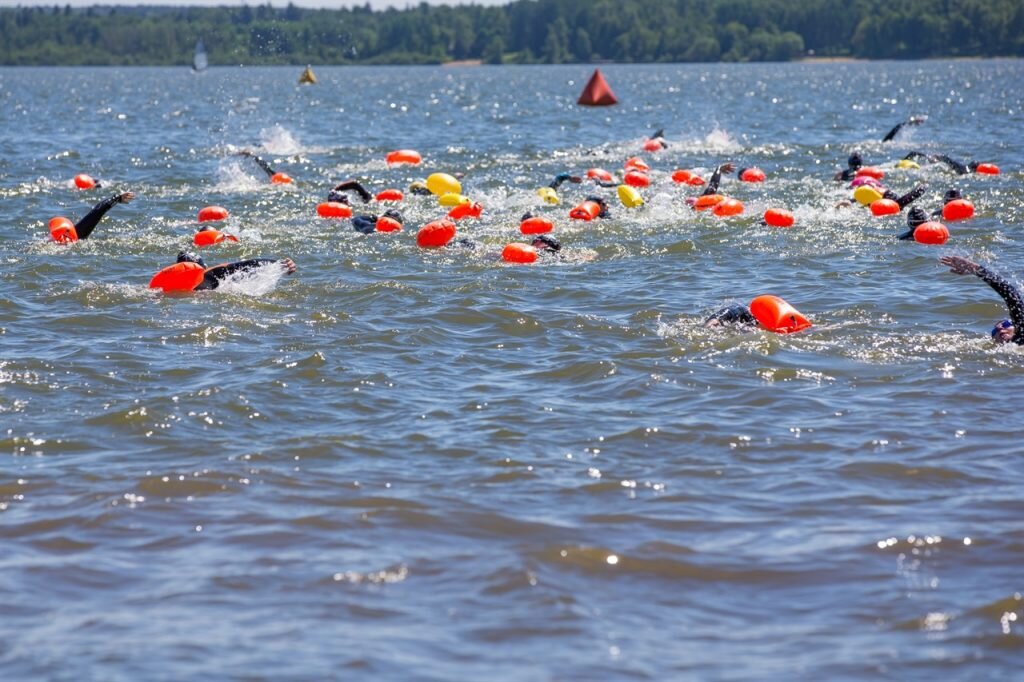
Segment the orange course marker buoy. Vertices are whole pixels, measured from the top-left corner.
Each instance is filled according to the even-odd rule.
[[[208,206],[199,210],[198,215],[198,222],[217,221],[225,220],[229,217],[229,213],[227,209],[219,206]]]
[[[797,332],[812,326],[811,322],[783,299],[773,295],[763,295],[754,299],[750,305],[750,312],[761,325],[770,331],[783,334]]]
[[[766,175],[763,170],[754,167],[743,169],[739,174],[739,179],[744,182],[755,183],[764,182],[766,179]]]
[[[149,284],[149,288],[159,288],[165,292],[188,291],[194,290],[203,280],[205,269],[197,263],[187,262],[180,262],[164,268],[154,275]]]
[[[989,163],[983,163],[976,166],[976,172],[980,174],[995,175],[999,175],[1001,171],[997,165]]]
[[[894,200],[882,198],[875,201],[870,204],[870,209],[873,215],[878,217],[897,214],[901,211],[899,204]]]
[[[614,182],[614,176],[607,170],[599,168],[589,168],[586,173],[586,178],[595,179],[604,182]]]
[[[377,232],[398,232],[402,230],[402,223],[395,219],[388,216],[382,216],[377,219],[375,226]]]
[[[631,157],[624,162],[624,169],[629,170],[634,170],[646,173],[650,170],[650,166],[640,157]]]
[[[766,210],[763,217],[766,224],[770,226],[784,228],[793,227],[795,220],[793,214],[787,210],[773,208]]]
[[[591,77],[582,92],[577,102],[579,105],[590,106],[607,106],[617,104],[617,99],[599,69],[595,69]]]
[[[346,204],[339,202],[323,202],[318,205],[316,210],[319,216],[326,218],[350,218],[353,214],[352,208]]]
[[[671,179],[678,184],[685,184],[693,186],[697,186],[705,184],[705,180],[690,170],[680,169],[674,172]]]
[[[443,219],[426,224],[418,231],[416,239],[417,245],[423,248],[427,248],[442,247],[448,244],[454,237],[456,233],[456,224],[448,219]]]
[[[702,195],[696,198],[693,205],[695,209],[700,211],[708,209],[725,200],[725,196],[718,194],[713,194],[709,195]]]
[[[624,177],[624,183],[629,186],[634,187],[646,187],[650,185],[650,180],[648,175],[644,172],[637,170],[629,170]]]
[[[278,172],[271,175],[270,182],[273,184],[292,184],[293,180],[290,176],[282,172]]]
[[[855,177],[869,177],[878,180],[883,180],[885,173],[880,169],[872,167],[862,167],[855,172]]]
[[[919,224],[914,230],[913,235],[914,240],[919,243],[933,245],[940,245],[947,242],[949,238],[949,232],[945,225],[932,221]]]
[[[570,211],[569,215],[570,219],[590,221],[598,217],[601,212],[601,206],[596,201],[586,200],[575,207]]]
[[[96,181],[90,176],[86,174],[79,174],[74,177],[73,181],[76,187],[83,190],[91,189],[96,186]]]
[[[388,201],[401,201],[405,198],[403,192],[397,189],[385,189],[377,194],[375,198],[377,202]]]
[[[712,211],[717,217],[724,217],[738,215],[742,213],[744,209],[743,203],[736,199],[729,198],[717,203],[713,206]]]
[[[220,231],[212,230],[204,230],[197,232],[194,236],[193,243],[198,247],[210,246],[227,241],[238,243],[239,241],[237,237]]]
[[[520,231],[524,234],[540,234],[552,231],[554,226],[551,220],[543,217],[533,216],[522,221],[520,225]]]
[[[973,217],[975,212],[974,206],[970,201],[959,199],[946,203],[942,211],[943,218],[948,221],[955,221],[968,219]]]
[[[654,153],[662,151],[664,148],[660,140],[656,138],[646,140],[643,145],[643,150]]]
[[[49,230],[51,238],[55,242],[64,244],[74,242],[78,240],[77,232],[73,223],[67,217],[54,217],[49,222]]]
[[[453,220],[460,220],[466,218],[480,218],[482,213],[483,207],[480,203],[474,203],[470,204],[460,204],[455,206],[448,212],[447,216]]]
[[[386,161],[389,166],[394,165],[419,165],[422,160],[421,156],[416,150],[403,149],[392,151],[386,155]]]
[[[502,258],[507,262],[523,264],[534,263],[538,257],[536,248],[527,244],[515,242],[505,246],[502,253]]]

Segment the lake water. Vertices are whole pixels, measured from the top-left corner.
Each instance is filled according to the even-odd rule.
[[[385,680],[1011,680],[1024,660],[1024,465],[1020,421],[1024,350],[991,344],[988,329],[1007,313],[1000,298],[977,277],[952,275],[937,257],[964,254],[1019,282],[1023,269],[1024,61],[937,61],[920,63],[603,66],[620,105],[589,110],[574,103],[593,67],[315,68],[321,84],[300,88],[296,68],[128,69],[0,69],[0,444],[0,604],[0,676],[9,680],[364,679]],[[432,197],[406,197],[404,232],[366,236],[314,214],[332,184],[356,176],[374,191],[408,184],[435,171],[464,171],[463,192],[487,207],[482,220],[458,225],[478,248],[418,249],[414,231],[444,213]],[[498,255],[554,174],[600,166],[616,172],[656,128],[664,128],[669,149],[644,156],[653,167],[645,208],[625,210],[610,191],[564,184],[562,205],[539,208],[554,219],[565,257],[528,266],[503,265]],[[851,192],[830,178],[855,148],[900,192],[927,182],[922,208],[937,210],[944,190],[958,186],[978,209],[941,247],[896,241],[905,219],[833,207]],[[147,288],[149,278],[191,243],[199,207],[225,205],[241,242],[203,251],[212,264],[254,256],[292,257],[299,271],[189,296],[163,296]],[[715,308],[767,293],[783,296],[816,324],[798,335],[706,329],[701,323]],[[749,185],[727,175],[722,189],[746,204],[744,215],[723,219],[685,206],[699,190],[671,183],[672,170],[691,167],[705,176],[722,161],[763,168],[768,182]],[[109,193],[131,189],[139,198],[110,212],[92,238],[67,247],[47,240],[51,216],[79,218]],[[956,177],[941,165],[900,172],[894,162],[912,149],[996,163],[1002,175]],[[568,209],[595,190],[613,199],[610,220],[569,222]],[[272,186],[240,149],[252,149],[297,180],[293,186]],[[758,225],[771,205],[792,209],[798,224],[787,231]],[[396,147],[420,150],[423,166],[388,168],[383,155]],[[930,118],[886,145],[878,141],[895,123],[916,113]],[[80,193],[68,181],[83,171],[102,180],[106,188]]]

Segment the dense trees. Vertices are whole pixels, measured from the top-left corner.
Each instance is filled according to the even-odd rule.
[[[202,37],[212,64],[436,63],[476,58],[491,63],[558,63],[609,60],[624,62],[687,61],[786,61],[808,54],[870,58],[921,58],[947,56],[1024,56],[1024,3],[1014,0],[806,0],[797,4],[785,0],[520,0],[501,7],[417,5],[401,10],[371,11],[368,6],[337,10],[315,10],[265,5],[211,8],[123,7],[0,9],[0,64],[186,64],[194,42]]]

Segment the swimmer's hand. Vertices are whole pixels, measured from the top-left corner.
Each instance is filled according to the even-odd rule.
[[[907,124],[912,125],[918,125],[926,122],[928,118],[927,115],[920,115],[918,116],[912,116],[907,120]]]
[[[944,256],[939,259],[940,263],[949,267],[952,273],[960,275],[969,274],[976,274],[981,270],[981,266],[965,258],[957,256]]]
[[[582,177],[576,176],[569,176],[568,181],[575,184],[579,184],[583,181]]]
[[[117,199],[118,203],[129,203],[135,199],[135,194],[129,191],[118,195]]]
[[[735,169],[735,164],[726,162],[728,163],[723,164],[719,166],[719,170],[724,174],[728,174],[732,173]]]
[[[294,262],[289,258],[285,258],[278,261],[278,262],[285,271],[285,275],[291,275],[296,272],[297,268]]]

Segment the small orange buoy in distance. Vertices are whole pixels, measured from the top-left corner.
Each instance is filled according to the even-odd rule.
[[[945,225],[932,221],[919,224],[914,230],[913,235],[914,240],[919,243],[933,245],[940,245],[947,242],[949,238],[949,232]]]
[[[870,204],[870,209],[873,215],[878,217],[897,214],[901,211],[899,204],[894,200],[882,198],[875,201]]]
[[[466,218],[480,218],[482,213],[483,207],[480,203],[474,203],[470,204],[460,204],[455,206],[448,212],[447,216],[454,220],[460,220]]]
[[[741,170],[739,174],[739,179],[744,182],[755,183],[764,182],[766,179],[766,175],[763,170],[754,167],[752,168],[746,168]]]
[[[538,256],[536,248],[527,244],[515,242],[505,246],[502,253],[502,258],[507,262],[525,264],[536,262]]]
[[[67,217],[54,217],[49,222],[49,227],[50,235],[53,241],[64,244],[74,242],[78,240],[77,232],[73,223]]]
[[[726,198],[722,195],[718,194],[712,194],[710,195],[702,195],[696,198],[693,205],[696,210],[705,210],[712,207],[721,202]]]
[[[197,263],[187,262],[180,262],[164,268],[154,275],[149,284],[149,288],[158,288],[166,292],[193,291],[203,280],[205,269]]]
[[[218,230],[209,229],[197,232],[194,236],[193,243],[198,247],[210,246],[227,241],[238,243],[238,238],[233,235],[227,234]]]
[[[679,169],[674,172],[671,179],[678,184],[685,184],[693,186],[697,186],[705,184],[705,181],[699,176],[689,170]]]
[[[983,163],[977,165],[975,171],[980,174],[995,175],[999,175],[1001,171],[997,165],[989,163]]]
[[[601,207],[596,201],[586,200],[575,207],[570,211],[569,215],[570,219],[590,221],[598,217],[601,212]]]
[[[744,209],[743,203],[736,199],[728,198],[717,203],[713,206],[712,211],[717,217],[724,217],[738,215],[742,213]]]
[[[946,203],[942,211],[943,218],[948,221],[955,221],[968,219],[973,217],[975,212],[973,204],[969,201],[960,199]]]
[[[750,312],[761,325],[770,331],[783,334],[797,332],[812,326],[811,322],[783,299],[773,295],[764,295],[756,298],[750,303]]]
[[[90,176],[86,174],[79,174],[74,177],[73,182],[78,189],[86,190],[96,187],[96,181]]]
[[[317,205],[317,212],[319,216],[326,218],[350,218],[353,214],[352,208],[346,204],[339,202],[323,202]]]
[[[885,173],[880,169],[872,167],[862,167],[855,172],[855,177],[869,177],[878,180],[883,180]]]
[[[425,248],[442,247],[448,244],[454,237],[456,233],[456,227],[455,223],[447,219],[443,219],[426,224],[419,230],[416,237],[418,246]]]
[[[662,151],[664,148],[660,140],[655,138],[646,140],[643,145],[643,150],[654,153]]]
[[[290,176],[282,172],[278,172],[271,175],[270,182],[273,184],[292,184],[293,180]]]
[[[520,231],[524,234],[537,234],[546,233],[552,231],[554,226],[552,221],[546,218],[538,216],[532,216],[522,221],[520,225]]]
[[[637,170],[645,173],[649,171],[650,169],[649,165],[640,157],[632,157],[624,163],[624,168],[627,170]]]
[[[589,168],[586,173],[586,178],[595,179],[604,182],[614,182],[614,177],[610,172],[604,169],[598,168]]]
[[[422,160],[421,156],[416,150],[403,149],[392,151],[386,155],[386,161],[389,166],[394,165],[419,165]]]
[[[219,206],[208,206],[199,210],[198,215],[198,222],[217,221],[225,220],[229,217],[229,213],[227,209]]]
[[[650,180],[648,175],[644,172],[637,170],[629,170],[624,177],[624,183],[629,186],[634,187],[646,187],[650,185]]]
[[[772,208],[767,210],[763,217],[766,224],[770,226],[784,228],[793,227],[795,220],[793,214],[788,210]]]
[[[402,230],[402,223],[395,219],[388,216],[382,216],[377,219],[375,227],[377,232],[397,232]]]
[[[405,198],[403,192],[397,189],[387,189],[378,193],[375,198],[377,202],[386,201],[401,201]]]

